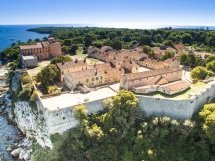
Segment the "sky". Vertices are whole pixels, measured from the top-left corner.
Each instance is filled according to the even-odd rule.
[[[81,24],[111,27],[123,27],[138,28],[143,26],[147,27],[154,26],[171,26],[175,25],[190,26],[190,25],[197,26],[215,26],[215,0],[0,0],[0,25],[21,24]]]

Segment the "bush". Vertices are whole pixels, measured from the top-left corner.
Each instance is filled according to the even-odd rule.
[[[26,85],[26,87],[25,85],[21,91],[20,91],[18,96],[21,101],[29,101],[31,97],[33,90],[33,86],[31,85]]]
[[[48,93],[50,94],[57,93],[58,92],[58,88],[55,84],[54,86],[49,86],[48,89]]]
[[[209,142],[210,140],[211,144],[215,144],[215,104],[208,104],[204,105],[204,106],[202,110],[199,114],[203,121],[203,129],[206,135],[209,139]]]
[[[208,71],[205,67],[199,66],[195,68],[191,71],[191,76],[193,79],[200,80],[204,80],[208,75]]]
[[[31,76],[27,74],[23,74],[20,79],[22,84],[24,85],[28,84],[32,84],[33,81],[32,80]]]
[[[72,58],[71,57],[67,55],[66,56],[60,55],[62,56],[57,56],[57,57],[51,60],[50,64],[55,64],[63,62],[72,61]]]
[[[212,61],[206,64],[207,69],[212,71],[215,72],[215,60],[213,61]]]
[[[173,58],[175,54],[175,52],[171,52],[167,51],[166,50],[165,55],[160,59],[164,61],[165,60],[170,59],[168,58]]]
[[[38,80],[41,84],[41,87],[44,92],[47,92],[49,86],[53,85],[54,83],[58,81],[59,77],[59,69],[55,66],[57,65],[51,64],[47,66],[40,71],[37,75],[37,82]]]

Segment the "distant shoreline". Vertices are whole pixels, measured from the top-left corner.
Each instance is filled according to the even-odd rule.
[[[90,27],[107,28],[118,28],[135,29],[156,29],[165,28],[182,29],[190,29],[209,30],[215,30],[215,26],[211,26],[193,25],[146,25],[140,26],[142,25],[136,26],[134,25],[133,27],[125,26],[122,27],[118,26],[110,25],[106,25],[88,24],[7,24],[3,25],[3,23],[0,27],[6,26],[4,27],[17,26],[35,26],[36,28],[39,27]]]

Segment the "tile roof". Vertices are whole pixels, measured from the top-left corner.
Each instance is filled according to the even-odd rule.
[[[131,80],[134,80],[144,78],[151,77],[164,74],[175,72],[179,71],[183,71],[182,70],[181,68],[162,68],[164,69],[154,70],[144,72],[136,73],[125,74],[125,78],[126,77]]]

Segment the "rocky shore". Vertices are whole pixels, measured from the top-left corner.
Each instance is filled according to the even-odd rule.
[[[6,66],[1,66],[0,69],[0,161],[13,161],[20,160],[29,161],[31,160],[32,148],[32,141],[28,138],[26,138],[24,134],[19,130],[15,121],[13,112],[14,106],[12,100],[12,94],[9,89],[8,72],[8,70]]]

